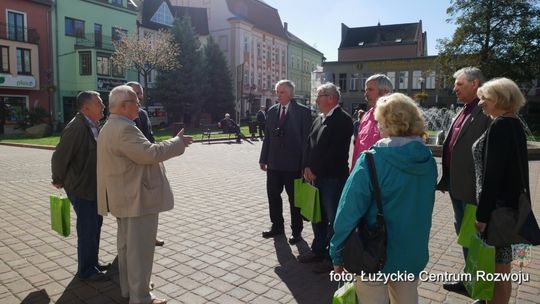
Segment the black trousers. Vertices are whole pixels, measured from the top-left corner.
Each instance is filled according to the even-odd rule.
[[[296,236],[300,236],[303,229],[303,221],[300,213],[300,209],[294,206],[294,179],[300,178],[300,170],[296,172],[269,170],[267,172],[267,192],[269,203],[270,219],[272,223],[272,230],[284,231],[283,204],[281,194],[285,187],[289,200],[291,219],[291,224],[292,234]]]

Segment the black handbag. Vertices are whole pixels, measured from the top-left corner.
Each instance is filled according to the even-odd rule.
[[[359,275],[363,272],[366,273],[374,273],[379,271],[384,267],[386,260],[387,232],[385,223],[380,190],[373,158],[373,154],[369,152],[365,152],[368,165],[371,182],[373,189],[373,193],[377,206],[378,210],[376,218],[376,225],[371,228],[368,227],[366,217],[361,218],[359,224],[349,235],[345,243],[342,253],[344,267],[348,272],[355,273]]]
[[[492,211],[487,227],[487,236],[486,243],[496,247],[505,247],[520,243],[531,244],[531,242],[519,234],[524,224],[528,219],[532,214],[531,204],[527,188],[527,184],[524,177],[523,165],[519,150],[519,146],[516,137],[518,132],[514,132],[514,139],[516,143],[516,149],[520,174],[522,185],[522,191],[519,197],[517,209],[510,207],[496,207],[496,209]]]

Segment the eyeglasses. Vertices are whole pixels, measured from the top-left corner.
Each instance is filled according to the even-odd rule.
[[[134,103],[138,105],[140,105],[140,104],[139,100],[124,100],[124,102],[129,102]]]
[[[317,98],[327,96],[332,96],[328,94],[320,94],[322,95],[318,95]]]

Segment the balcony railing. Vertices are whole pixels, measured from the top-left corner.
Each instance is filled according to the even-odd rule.
[[[15,41],[25,42],[29,43],[38,44],[39,42],[39,35],[36,29],[27,27],[15,26],[0,22],[0,39],[5,39]]]
[[[77,37],[75,45],[75,48],[82,49],[86,48],[95,49],[99,49],[113,51],[115,50],[113,43],[112,37],[103,35],[97,35],[93,33],[87,33],[82,37]]]

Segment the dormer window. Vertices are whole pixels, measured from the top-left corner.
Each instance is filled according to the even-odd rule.
[[[402,42],[402,38],[396,38],[395,41],[397,43],[401,43]]]
[[[364,45],[364,41],[360,41],[362,42],[358,42],[358,46],[363,46]]]
[[[174,19],[169,8],[165,2],[163,2],[155,13],[150,20],[153,22],[168,26],[172,26],[173,24]]]

